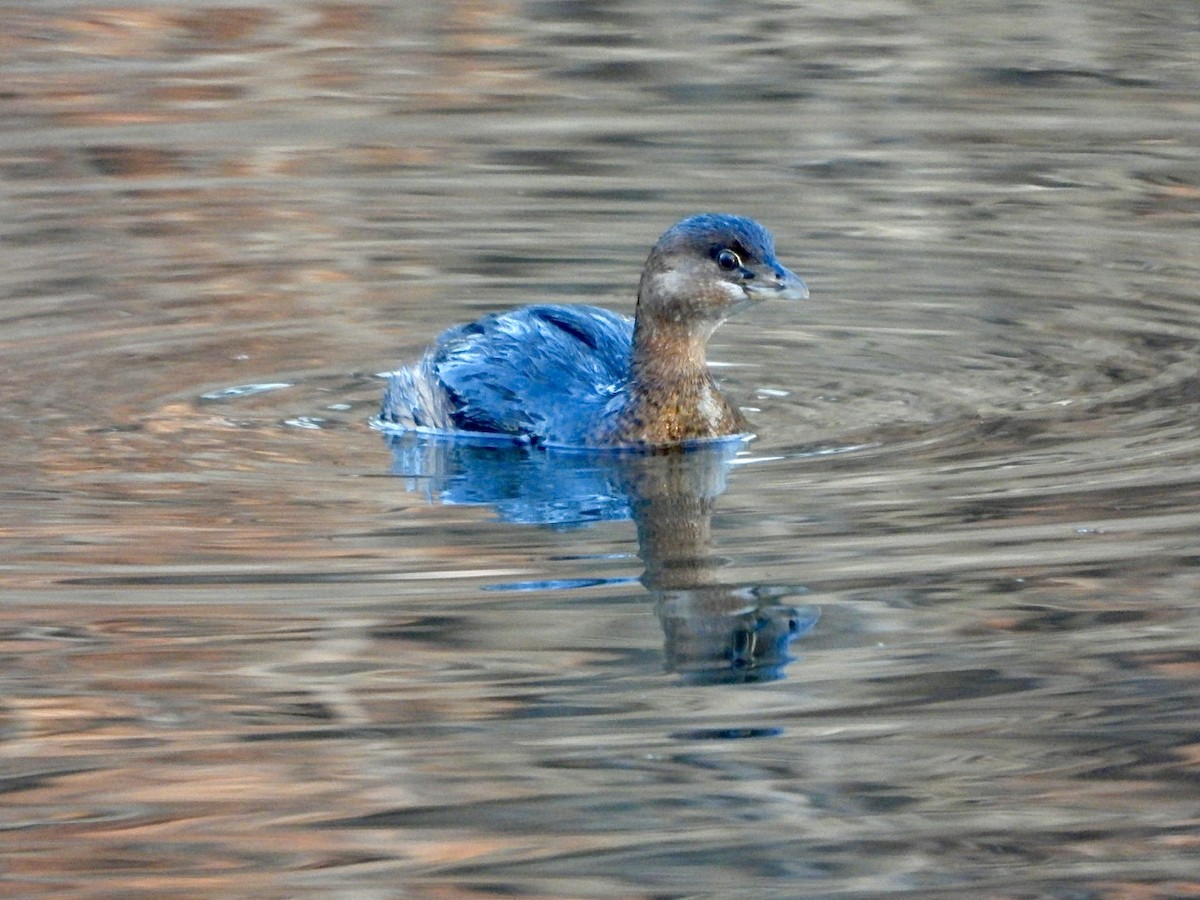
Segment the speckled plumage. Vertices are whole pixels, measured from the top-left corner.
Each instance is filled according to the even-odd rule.
[[[733,215],[706,214],[683,220],[664,233],[650,253],[639,286],[636,322],[611,311],[589,306],[529,306],[448,329],[416,364],[390,376],[379,420],[386,427],[523,440],[546,445],[598,447],[655,446],[736,434],[746,430],[742,416],[723,396],[708,372],[704,357],[706,341],[721,321],[737,310],[772,295],[794,300],[808,294],[802,282],[775,260],[771,235],[758,223]]]

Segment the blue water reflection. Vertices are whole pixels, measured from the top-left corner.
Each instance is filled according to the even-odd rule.
[[[639,553],[645,567],[640,581],[653,600],[663,632],[666,666],[689,683],[744,683],[782,678],[791,642],[813,630],[819,618],[819,608],[787,602],[805,590],[798,586],[731,583],[721,576],[727,562],[713,550],[712,513],[717,498],[726,490],[729,468],[745,447],[744,439],[714,441],[649,453],[538,450],[508,441],[488,443],[406,432],[386,435],[393,455],[392,472],[433,503],[490,505],[505,523],[560,528],[583,527],[599,521],[632,520],[637,528]],[[594,578],[570,583],[530,582],[492,586],[499,591],[596,586]]]

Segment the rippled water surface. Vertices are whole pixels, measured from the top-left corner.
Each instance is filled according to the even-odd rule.
[[[1200,896],[1200,371],[1200,11],[1194,2],[850,3],[557,2],[92,4],[54,0],[0,10],[0,754],[0,893],[10,896],[678,897],[687,895],[1138,898]],[[594,302],[628,311],[647,247],[677,217],[709,208],[754,215],[774,230],[781,260],[809,281],[810,302],[762,307],[722,328],[709,354],[759,434],[753,443],[644,459],[535,454],[386,437],[368,427],[387,372],[452,322],[528,301]]]

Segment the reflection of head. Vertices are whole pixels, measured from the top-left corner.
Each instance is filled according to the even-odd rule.
[[[728,587],[709,587],[695,590],[664,591],[657,599],[657,612],[664,631],[667,668],[694,683],[717,683],[770,681],[782,677],[782,667],[789,659],[789,645],[795,639],[811,631],[819,618],[819,609],[810,606],[800,607],[779,604],[774,596],[759,597],[751,590]]]

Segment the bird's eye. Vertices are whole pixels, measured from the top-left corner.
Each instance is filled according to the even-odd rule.
[[[741,268],[742,262],[738,254],[731,250],[727,249],[721,249],[716,256],[717,263],[720,268],[727,271],[731,271]]]

